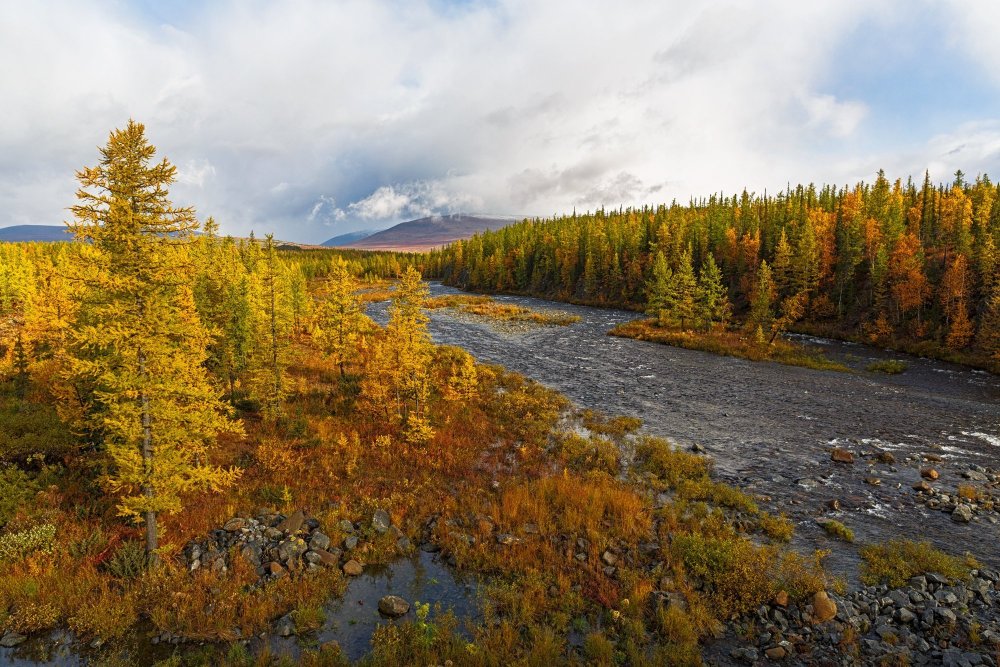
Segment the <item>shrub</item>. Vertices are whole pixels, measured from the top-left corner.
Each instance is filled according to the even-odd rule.
[[[773,539],[783,542],[790,541],[794,533],[794,524],[785,515],[775,516],[765,513],[760,516],[760,526],[764,533]]]
[[[695,479],[705,477],[708,473],[711,466],[709,460],[703,457],[676,449],[665,439],[649,436],[641,437],[636,446],[636,460],[638,469],[654,476],[669,488],[675,488],[683,479]]]
[[[124,580],[129,580],[137,578],[146,570],[148,561],[144,545],[137,541],[131,540],[122,543],[105,565],[106,571],[116,578]]]
[[[977,567],[976,561],[968,555],[963,558],[953,556],[935,548],[928,542],[917,542],[909,540],[899,539],[882,544],[866,546],[860,550],[863,561],[861,577],[863,582],[870,585],[886,583],[891,587],[900,587],[907,583],[912,577],[928,573],[936,573],[951,579],[967,579],[970,569]]]
[[[878,372],[888,374],[900,374],[907,370],[908,365],[900,360],[890,359],[875,361],[867,365],[866,368],[869,372]]]
[[[841,522],[834,520],[827,520],[821,524],[824,530],[830,535],[844,540],[848,542],[854,542],[854,534],[852,530]]]
[[[4,466],[0,465],[0,527],[6,525],[16,513],[19,507],[37,491],[37,486],[27,473],[16,466],[10,465]]]
[[[52,546],[56,531],[55,525],[49,524],[41,524],[29,529],[0,536],[0,562],[19,560],[38,552],[47,553],[51,552]]]
[[[292,618],[295,628],[297,634],[303,634],[317,630],[322,627],[326,619],[326,615],[322,607],[318,605],[302,605],[292,612]]]

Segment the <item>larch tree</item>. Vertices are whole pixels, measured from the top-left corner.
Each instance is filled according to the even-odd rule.
[[[198,317],[192,292],[193,274],[190,247],[198,223],[191,208],[176,208],[168,198],[168,186],[174,181],[176,170],[166,159],[154,163],[156,148],[147,141],[143,125],[130,120],[124,129],[112,131],[97,166],[84,168],[76,174],[80,184],[70,230],[82,244],[75,260],[72,274],[86,286],[69,345],[68,373],[79,386],[86,386],[84,418],[91,433],[100,433],[111,466],[103,479],[104,487],[117,495],[120,515],[145,522],[147,554],[154,563],[158,557],[158,515],[180,511],[185,493],[218,489],[234,481],[240,472],[209,464],[208,450],[220,432],[239,430],[229,417],[203,366],[209,338]]]
[[[364,314],[362,304],[357,294],[358,285],[356,280],[342,260],[335,259],[326,282],[326,290],[325,299],[320,307],[320,339],[325,352],[338,367],[341,377],[346,376],[346,365],[355,353],[359,337],[367,318]]]
[[[676,300],[674,296],[672,285],[672,273],[662,252],[657,252],[652,267],[652,274],[647,286],[647,302],[646,313],[656,318],[658,326],[665,326],[671,317],[674,310]]]
[[[750,328],[758,330],[763,333],[769,330],[774,316],[772,306],[776,296],[776,292],[770,267],[765,260],[761,260],[756,279],[751,295],[750,311],[747,323]]]
[[[427,405],[430,393],[430,368],[432,349],[430,338],[427,328],[428,318],[422,309],[428,293],[428,287],[421,279],[420,273],[409,265],[400,277],[396,292],[389,309],[389,321],[387,327],[387,343],[395,360],[397,404],[404,431],[404,437],[413,444],[424,444],[434,435],[427,413]]]
[[[677,270],[674,272],[672,290],[675,297],[674,317],[680,322],[681,329],[685,329],[688,322],[695,320],[698,314],[697,303],[697,281],[694,273],[690,248],[682,252],[678,262]]]

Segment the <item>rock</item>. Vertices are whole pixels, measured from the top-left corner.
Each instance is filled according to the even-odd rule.
[[[271,576],[276,578],[282,576],[286,574],[285,569],[278,563],[273,561],[268,563],[265,567],[266,573]]]
[[[765,650],[765,654],[768,659],[777,661],[778,660],[783,660],[787,656],[787,652],[785,648],[781,646],[774,646],[776,647],[769,648]]]
[[[412,547],[412,543],[406,536],[402,536],[397,539],[396,544],[397,549],[401,551],[409,551]]]
[[[363,566],[357,561],[352,559],[346,562],[343,567],[343,571],[346,575],[351,576],[360,576],[363,572]]]
[[[518,538],[511,534],[505,533],[501,533],[496,536],[497,543],[501,545],[508,546],[519,542]]]
[[[250,520],[242,517],[233,517],[224,524],[223,529],[227,532],[232,533],[240,531],[250,526]]]
[[[880,486],[882,482],[881,478],[873,477],[866,477],[864,481],[867,484],[874,486]]]
[[[813,612],[813,619],[815,624],[821,624],[833,619],[836,615],[837,611],[837,604],[831,600],[825,591],[819,591],[814,595],[812,600]]]
[[[989,478],[985,473],[972,469],[963,472],[962,475],[965,479],[972,481],[986,482]]]
[[[314,550],[318,549],[322,549],[324,550],[329,548],[331,540],[327,535],[317,530],[317,531],[313,533],[309,541],[309,548]]]
[[[911,487],[918,492],[927,495],[931,495],[934,491],[932,486],[925,480],[922,480],[915,484]]]
[[[841,503],[839,499],[833,499],[828,501],[827,505],[828,509],[835,511],[839,511],[841,508]]]
[[[877,456],[877,460],[881,463],[886,464],[895,464],[896,460],[895,456],[890,452],[884,451],[880,451]]]
[[[379,509],[374,512],[371,523],[373,529],[379,534],[383,534],[387,532],[391,525],[391,519],[388,513],[385,510]]]
[[[704,454],[707,450],[701,445],[696,443],[690,447],[690,451],[697,453]]]
[[[278,635],[282,637],[288,637],[295,634],[295,625],[290,615],[285,615],[278,620],[275,625],[275,630]]]
[[[852,453],[846,450],[839,448],[834,448],[831,454],[831,460],[840,463],[851,464],[855,461]]]
[[[338,522],[338,528],[341,532],[348,533],[354,533],[355,528],[351,520],[343,519]]]
[[[344,549],[347,551],[353,550],[358,545],[358,540],[357,536],[349,535],[344,539],[343,544]]]
[[[410,607],[409,603],[401,597],[394,595],[386,595],[381,598],[378,603],[378,608],[381,613],[392,618],[396,618],[405,615]]]
[[[308,546],[302,538],[292,537],[281,542],[277,548],[279,559],[283,562],[287,562],[296,560],[308,550]]]
[[[923,478],[933,481],[938,479],[940,477],[940,473],[933,467],[928,466],[920,469],[920,473]]]
[[[775,596],[774,601],[774,605],[778,606],[783,608],[787,606],[789,602],[789,597],[787,592],[781,589]]]
[[[10,630],[0,638],[0,647],[12,648],[26,641],[27,637]]]
[[[615,566],[618,560],[618,556],[613,553],[609,550],[605,550],[601,556],[601,560],[608,566]]]
[[[911,611],[904,607],[898,611],[897,617],[899,621],[904,624],[911,624],[916,618],[915,614]]]
[[[753,664],[757,662],[759,658],[759,653],[757,649],[753,647],[740,647],[732,650],[730,656],[736,660],[740,660],[748,664]]]
[[[297,533],[305,521],[305,515],[302,510],[298,510],[278,524],[277,529],[287,534],[293,534]]]
[[[969,523],[973,517],[972,509],[968,505],[962,504],[958,504],[955,508],[951,515],[952,521],[959,523]]]
[[[324,549],[315,548],[311,551],[318,556],[320,564],[330,567],[336,567],[339,563],[339,549],[337,553],[333,553]]]

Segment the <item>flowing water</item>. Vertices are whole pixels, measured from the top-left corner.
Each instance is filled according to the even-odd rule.
[[[579,406],[641,417],[647,431],[670,438],[681,445],[701,444],[712,457],[722,479],[770,499],[767,509],[788,514],[797,524],[795,547],[831,549],[828,566],[851,577],[857,568],[857,548],[829,538],[815,522],[817,518],[836,518],[853,529],[859,544],[899,537],[926,539],[951,552],[970,552],[994,567],[1000,566],[996,516],[978,517],[969,525],[955,524],[948,514],[919,505],[911,485],[919,480],[919,463],[906,456],[929,454],[941,456],[939,488],[954,490],[970,463],[1000,469],[1000,377],[981,371],[838,341],[799,337],[857,372],[821,371],[766,362],[755,362],[605,335],[614,325],[639,317],[635,312],[570,305],[517,296],[496,296],[497,301],[537,308],[561,310],[581,316],[579,323],[518,331],[457,317],[444,310],[431,311],[430,331],[436,342],[462,346],[482,361],[501,364],[562,392]],[[875,464],[873,458],[857,458],[853,465],[836,464],[829,457],[833,445],[859,453],[890,450],[897,459],[895,466]],[[894,376],[865,372],[870,361],[888,358],[905,359],[909,370]],[[370,307],[371,316],[384,323],[388,306],[383,302]],[[458,293],[455,289],[433,283],[432,295]],[[837,499],[843,508],[835,513],[826,506]],[[864,481],[875,475],[882,481],[877,487]]]

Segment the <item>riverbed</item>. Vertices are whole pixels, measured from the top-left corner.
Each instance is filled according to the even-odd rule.
[[[839,341],[801,337],[800,341],[823,349],[827,356],[850,367],[853,372],[820,371],[768,362],[756,362],[606,335],[613,326],[640,316],[634,312],[572,305],[525,297],[500,295],[497,301],[535,308],[562,310],[581,317],[578,323],[521,330],[451,316],[446,309],[431,311],[430,330],[435,342],[462,346],[482,361],[500,364],[565,394],[579,406],[641,417],[648,432],[667,437],[682,446],[701,445],[713,459],[719,477],[763,498],[766,509],[787,514],[796,522],[796,548],[831,550],[827,566],[851,580],[856,579],[859,545],[900,537],[928,540],[951,553],[969,552],[994,567],[1000,567],[1000,552],[993,548],[1000,537],[996,514],[977,515],[970,524],[955,523],[949,514],[920,505],[912,484],[919,482],[923,456],[941,460],[930,463],[942,474],[934,486],[953,491],[971,465],[1000,469],[1000,377],[982,371]],[[840,520],[856,532],[854,546],[827,536],[815,520],[828,518]],[[897,376],[864,371],[872,360],[891,358],[905,360],[909,369]],[[855,453],[854,465],[832,462],[831,451],[836,446]],[[371,304],[370,315],[385,323],[387,303]],[[877,464],[873,452],[891,452],[896,464]],[[454,289],[434,282],[431,295],[459,293]],[[829,508],[835,500],[841,509]]]

